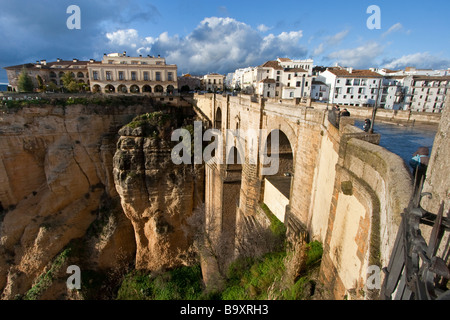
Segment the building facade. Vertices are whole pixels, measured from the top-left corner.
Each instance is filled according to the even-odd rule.
[[[104,55],[101,62],[89,63],[87,67],[89,75],[91,90],[93,92],[116,93],[141,93],[172,94],[178,92],[177,69],[177,65],[168,65],[164,58],[148,56],[146,57],[128,57],[125,51],[123,54],[115,53]]]
[[[115,53],[104,55],[102,61],[96,61],[92,59],[88,61],[80,61],[76,59],[69,61],[59,59],[53,62],[48,62],[44,60],[26,64],[8,67],[4,68],[6,69],[9,82],[13,90],[18,91],[18,80],[20,74],[24,68],[32,80],[35,88],[39,87],[41,81],[44,85],[48,85],[52,82],[60,89],[63,85],[62,77],[68,72],[71,73],[76,82],[86,84],[92,92],[113,93],[146,93],[167,94],[176,93],[178,89],[177,72],[177,65],[167,65],[164,58],[147,56],[148,57],[128,57],[125,51],[123,54]]]
[[[220,74],[214,73],[210,73],[212,74],[208,74],[203,77],[203,86],[204,90],[212,92],[223,91],[225,90],[225,76]]]
[[[337,66],[337,67],[327,68],[321,75],[330,89],[330,93],[329,102],[333,104],[352,106],[373,106],[379,98],[379,94],[381,90],[383,76],[371,70],[358,70],[351,68],[345,68]]]
[[[58,59],[53,62],[48,62],[45,60],[36,61],[36,63],[30,63],[3,68],[6,70],[9,83],[13,91],[18,91],[18,79],[23,69],[25,69],[31,79],[32,79],[34,87],[37,88],[41,85],[39,82],[47,86],[51,82],[55,84],[60,89],[63,85],[62,77],[68,72],[71,72],[73,78],[79,83],[89,85],[90,83],[87,65],[95,62],[94,60],[86,61],[81,61],[77,59],[67,60]]]
[[[410,86],[408,92],[409,94],[404,104],[404,109],[413,111],[414,112],[424,112],[441,113],[445,105],[447,93],[450,92],[450,76],[444,76],[440,77],[432,76],[414,76],[409,79]]]
[[[239,79],[235,78],[235,83],[239,83],[243,91],[250,94],[256,93],[264,97],[274,98],[289,99],[306,97],[310,97],[311,92],[312,78],[313,60],[292,60],[288,58],[279,58],[276,60],[268,61],[260,66],[253,68],[239,69],[236,73]],[[267,90],[273,83],[272,81],[268,82],[269,79],[274,81],[275,90]]]

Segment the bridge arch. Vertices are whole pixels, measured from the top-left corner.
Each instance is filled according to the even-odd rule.
[[[264,142],[263,158],[271,159],[270,164],[262,164],[264,169],[270,168],[269,173],[266,171],[262,171],[261,180],[261,188],[260,199],[272,212],[281,222],[285,223],[287,209],[290,202],[293,177],[295,176],[294,151],[292,144],[288,137],[282,130],[275,129],[269,132]],[[276,138],[272,142],[272,137]]]
[[[214,128],[217,129],[221,130],[222,128],[222,112],[220,107],[218,107],[215,113],[214,124]]]

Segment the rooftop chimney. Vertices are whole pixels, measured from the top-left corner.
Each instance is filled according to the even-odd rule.
[[[79,60],[75,58],[74,57],[73,62],[78,62]]]
[[[96,61],[93,59],[88,60],[91,62],[89,63],[94,63]]]
[[[39,62],[43,65],[46,65],[47,64],[46,60],[42,60]]]
[[[123,51],[123,56],[126,56],[126,51]]]
[[[59,58],[57,58],[57,62],[61,62],[61,59]]]

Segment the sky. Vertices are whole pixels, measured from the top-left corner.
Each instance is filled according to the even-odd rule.
[[[268,0],[249,1],[187,0],[155,1],[133,0],[0,0],[0,84],[8,81],[3,67],[42,60],[53,61],[57,59],[101,60],[104,53],[127,51],[129,56],[150,55],[165,57],[168,64],[177,64],[179,75],[186,73],[199,75],[214,72],[226,74],[240,68],[259,65],[282,56],[294,59],[314,59],[314,65],[327,66],[339,65],[361,69],[373,67],[400,69],[410,66],[431,69],[450,69],[450,24],[448,20],[450,1],[444,0],[417,1],[353,0],[334,1]],[[80,29],[69,29],[66,22],[72,18],[73,11],[67,12],[67,8],[73,4],[80,8]],[[367,10],[372,5],[379,7],[379,16],[377,11]]]

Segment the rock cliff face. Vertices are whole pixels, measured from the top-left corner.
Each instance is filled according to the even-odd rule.
[[[171,159],[171,153],[174,143],[170,141],[171,128],[178,126],[174,120],[160,114],[155,114],[142,117],[119,131],[120,136],[114,158],[114,179],[124,212],[133,224],[137,247],[136,252],[136,268],[155,271],[178,266],[183,263],[181,257],[186,255],[186,251],[192,243],[192,237],[187,220],[191,215],[194,209],[202,199],[204,180],[202,168],[189,165],[175,165]]]
[[[116,148],[117,130],[137,115],[154,110],[150,105],[115,106],[95,105],[57,105],[29,106],[14,111],[0,110],[0,293],[3,299],[11,299],[23,296],[34,286],[39,275],[47,271],[54,258],[75,239],[82,239],[81,254],[84,260],[75,256],[73,261],[82,264],[81,269],[104,270],[117,267],[119,254],[125,260],[134,259],[136,246],[132,224],[124,215],[119,203],[113,176],[113,158]],[[169,172],[167,163],[163,164],[164,173],[159,173],[159,153],[153,141],[141,139],[141,152],[154,151],[155,157],[143,157],[147,160],[138,164],[146,166],[146,185],[131,188],[130,178],[118,180],[124,207],[135,228],[139,248],[145,245],[145,238],[149,243],[149,252],[142,255],[145,259],[151,251],[165,250],[166,243],[152,240],[151,234],[176,236],[173,230],[183,218],[178,216],[174,219],[174,212],[181,207],[191,208],[192,201],[179,182],[180,175]],[[156,265],[167,263],[159,255],[149,265]],[[125,147],[127,141],[135,141],[121,137],[119,145]],[[164,185],[160,181],[165,174],[171,180]],[[59,298],[60,292],[46,298]],[[139,259],[139,263],[144,265],[143,259]],[[126,201],[135,199],[136,203]],[[150,203],[149,209],[143,207]],[[142,191],[151,190],[149,194]],[[139,222],[141,216],[145,221]],[[179,190],[183,196],[178,196]]]

